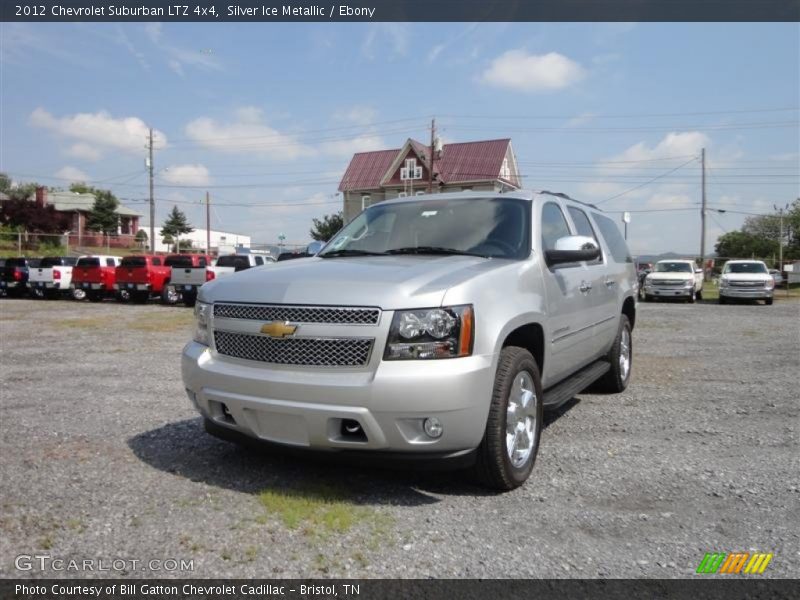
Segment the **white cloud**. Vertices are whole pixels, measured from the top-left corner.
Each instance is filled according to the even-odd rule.
[[[113,149],[139,154],[144,153],[144,148],[148,134],[148,128],[144,121],[136,117],[113,118],[106,110],[95,113],[80,113],[63,117],[56,117],[39,106],[31,113],[30,122],[33,126],[49,130],[63,137],[79,141],[68,150],[74,156],[82,155],[82,157],[96,160],[104,150]],[[154,130],[155,146],[162,149],[166,144],[167,138],[163,132]]]
[[[359,125],[368,125],[373,122],[374,122],[378,114],[375,108],[365,105],[356,105],[346,109],[342,109],[335,112],[333,118],[338,121],[342,121]]]
[[[649,146],[644,142],[637,143],[609,160],[614,161],[647,161],[677,157],[684,157],[688,158],[693,155],[699,155],[701,149],[710,145],[709,136],[697,131],[690,132],[670,133],[654,146]]]
[[[97,161],[102,157],[102,153],[94,146],[84,143],[76,143],[68,148],[66,152],[69,155],[87,161]]]
[[[57,171],[55,174],[55,178],[66,180],[71,183],[78,182],[87,182],[90,178],[86,173],[75,167],[71,166],[65,166]]]
[[[289,160],[313,154],[313,150],[300,142],[292,135],[282,133],[266,124],[261,110],[256,107],[242,107],[235,112],[233,121],[223,123],[208,117],[202,117],[194,120],[187,124],[185,129],[187,136],[204,147],[226,153],[259,155],[278,160]]]
[[[406,56],[408,52],[409,40],[409,29],[407,25],[402,23],[378,23],[370,26],[361,48],[362,55],[369,60],[374,60],[376,57],[376,47],[390,50],[390,55],[392,58]]]
[[[527,92],[547,92],[560,90],[575,84],[585,77],[586,71],[580,64],[556,52],[539,55],[529,54],[523,50],[509,50],[493,60],[489,68],[481,75],[480,79],[483,83],[497,87]]]
[[[320,145],[320,150],[325,154],[336,157],[349,158],[354,154],[360,152],[372,151],[386,149],[386,144],[382,137],[376,134],[367,133],[354,138],[336,141],[325,142]]]
[[[163,54],[168,68],[183,78],[185,74],[184,66],[188,66],[208,70],[219,70],[223,67],[217,57],[209,51],[192,48],[186,48],[169,42],[165,35],[162,23],[147,23],[144,28],[145,33],[154,46]]]
[[[160,176],[163,180],[176,185],[185,185],[202,186],[210,184],[211,180],[208,169],[203,164],[185,164],[181,165],[173,165],[166,168]]]

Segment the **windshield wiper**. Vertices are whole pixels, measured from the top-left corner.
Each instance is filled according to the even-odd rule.
[[[386,254],[431,254],[452,255],[475,256],[475,257],[490,258],[490,256],[451,248],[432,246],[411,246],[407,247],[395,248],[386,251]]]
[[[379,252],[373,252],[355,249],[351,249],[343,248],[345,249],[333,250],[317,256],[323,258],[338,257],[355,256],[380,256],[385,255],[385,253]]]

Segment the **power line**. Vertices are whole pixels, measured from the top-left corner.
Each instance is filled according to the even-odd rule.
[[[620,114],[593,115],[585,113],[580,115],[478,115],[438,115],[442,118],[485,119],[518,119],[522,120],[543,119],[574,119],[578,118],[595,119],[613,119],[622,118],[626,119],[639,118],[653,118],[687,116],[698,116],[771,112],[792,112],[800,110],[800,107],[793,107],[754,109],[741,109],[717,111],[684,112],[680,113]]]
[[[611,197],[594,203],[597,205],[613,200],[650,184],[676,171],[697,160],[697,157],[693,157],[688,161],[669,171],[650,180]]]

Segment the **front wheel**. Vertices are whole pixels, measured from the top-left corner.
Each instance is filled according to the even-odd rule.
[[[689,303],[695,303],[696,297],[696,292],[694,288],[690,291],[690,294],[688,300]]]
[[[533,468],[538,450],[543,418],[542,391],[539,369],[532,355],[523,348],[510,346],[501,350],[485,432],[477,454],[476,473],[479,480],[486,486],[499,491],[509,491],[523,484],[528,478]]]
[[[162,303],[168,305],[172,305],[177,304],[180,300],[180,294],[175,286],[166,283],[162,291],[161,298]]]
[[[703,291],[699,290],[696,292],[696,296],[697,300],[701,300],[703,299],[702,292]]]
[[[765,304],[768,305],[768,306],[773,304],[773,298],[766,298],[765,300]]]
[[[71,296],[74,300],[81,301],[85,299],[87,294],[86,293],[83,289],[79,288],[75,288],[71,290]]]
[[[618,333],[606,359],[610,364],[610,369],[598,382],[597,387],[599,391],[610,393],[620,393],[627,388],[630,378],[633,355],[633,347],[630,323],[627,316],[622,314],[620,318]]]
[[[727,302],[727,300],[724,296],[720,295],[718,299],[719,304],[726,304]]]

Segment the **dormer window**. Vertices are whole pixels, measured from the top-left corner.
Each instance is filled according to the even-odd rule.
[[[417,180],[422,179],[422,167],[417,165],[417,162],[415,158],[409,158],[405,160],[405,167],[400,169],[400,178],[402,181],[411,180]]]
[[[499,177],[506,180],[510,180],[511,174],[507,158],[504,158],[500,173]]]

